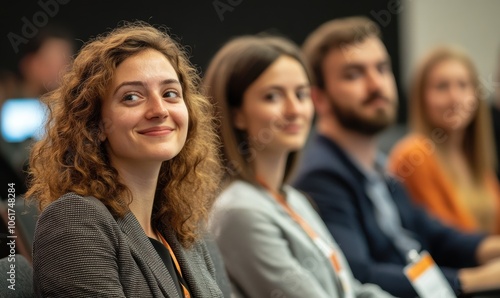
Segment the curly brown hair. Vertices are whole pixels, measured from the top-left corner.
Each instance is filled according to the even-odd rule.
[[[197,71],[189,61],[185,51],[165,31],[143,22],[124,23],[125,24],[104,35],[97,37],[85,45],[74,60],[68,73],[63,77],[60,87],[42,98],[48,107],[49,115],[44,138],[35,144],[31,151],[29,189],[26,195],[30,199],[38,201],[40,210],[66,193],[72,192],[85,196],[93,196],[102,201],[114,216],[122,217],[129,211],[128,204],[132,199],[130,190],[123,184],[119,182],[118,172],[111,166],[104,145],[100,143],[98,136],[104,124],[101,118],[101,106],[104,95],[119,64],[129,57],[147,49],[153,49],[163,54],[171,63],[179,78],[189,115],[187,139],[183,148],[177,156],[163,163],[160,171],[154,203],[152,221],[153,225],[159,229],[170,228],[175,232],[180,242],[187,248],[199,237],[201,224],[206,220],[214,199],[219,189],[221,169],[217,153],[219,141],[214,128],[213,112],[210,103],[198,90],[200,79]]]

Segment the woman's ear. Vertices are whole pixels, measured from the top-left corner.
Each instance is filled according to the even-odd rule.
[[[246,118],[242,111],[241,112],[241,108],[237,108],[233,109],[233,124],[237,129],[242,130],[246,130],[247,128],[247,123]]]
[[[99,126],[98,138],[101,143],[105,141],[107,138],[106,130],[109,128],[109,123],[107,124],[105,120],[101,120]]]
[[[106,136],[102,130],[100,130],[99,133],[98,138],[101,143],[105,141],[106,140]]]
[[[105,137],[104,133],[100,132],[99,136],[99,140],[101,143],[106,141],[106,135]]]

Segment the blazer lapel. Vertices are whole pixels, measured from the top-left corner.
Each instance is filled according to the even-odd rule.
[[[175,284],[166,267],[135,217],[130,211],[123,218],[119,218],[117,222],[122,231],[126,236],[131,250],[141,269],[146,275],[148,270],[152,273],[156,280],[150,285],[153,290],[158,286],[165,297],[179,297]]]
[[[165,238],[171,247],[179,263],[184,278],[188,284],[192,297],[223,297],[221,292],[215,281],[214,277],[210,274],[209,270],[215,274],[215,269],[210,259],[206,260],[207,256],[203,255],[208,251],[203,252],[201,248],[204,243],[196,243],[189,249],[184,248],[179,242],[172,231],[165,229]]]

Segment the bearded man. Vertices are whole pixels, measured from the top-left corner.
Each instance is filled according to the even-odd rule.
[[[445,226],[430,216],[422,209],[412,204],[404,188],[398,181],[386,174],[384,160],[377,146],[377,134],[394,123],[398,104],[396,86],[389,56],[380,36],[380,30],[374,22],[362,17],[352,17],[327,22],[314,31],[305,41],[303,51],[311,66],[315,81],[312,90],[312,97],[317,112],[316,133],[312,136],[304,154],[294,184],[298,188],[309,194],[317,205],[319,213],[346,256],[355,278],[364,283],[373,283],[397,297],[409,297],[422,296],[422,291],[431,291],[434,295],[438,287],[443,294],[438,297],[450,297],[462,292],[469,292],[491,287],[500,287],[500,241],[498,236],[488,236],[476,234],[465,234]],[[426,255],[425,251],[434,259],[439,278],[432,278],[425,280],[432,283],[418,283],[418,275],[410,276],[405,268],[417,268],[416,273],[422,273],[430,263],[415,267]]]

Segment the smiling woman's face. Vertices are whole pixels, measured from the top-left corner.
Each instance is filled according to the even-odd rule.
[[[424,97],[425,110],[430,122],[433,127],[441,128],[449,132],[459,130],[463,130],[470,124],[476,113],[478,105],[478,100],[476,96],[470,72],[466,66],[460,61],[456,59],[448,59],[438,63],[432,67],[425,82]]]
[[[124,60],[117,68],[112,81],[103,100],[101,113],[102,117],[102,131],[100,139],[106,142],[106,147],[112,163],[115,167],[122,163],[147,162],[162,162],[176,156],[184,146],[186,140],[188,128],[188,111],[183,98],[183,91],[179,81],[178,76],[168,59],[158,51],[148,49],[141,52]]]
[[[307,138],[310,128],[314,110],[310,94],[310,84],[306,73],[302,65],[296,59],[286,56],[281,56],[262,73],[247,89],[244,93],[242,106],[234,111],[234,125],[248,134],[250,145],[260,150],[268,150],[278,152],[289,152],[301,149]]]

